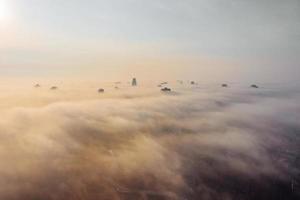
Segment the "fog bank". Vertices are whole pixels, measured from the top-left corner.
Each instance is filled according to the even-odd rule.
[[[300,146],[300,96],[297,89],[281,89],[268,87],[255,89],[237,85],[227,88],[221,88],[216,85],[171,85],[173,92],[163,93],[154,84],[132,88],[126,83],[118,84],[119,89],[114,89],[115,84],[103,83],[105,94],[98,94],[96,85],[58,85],[58,91],[50,91],[48,85],[37,88],[26,87],[13,90],[10,85],[1,89],[14,92],[0,94],[1,116],[0,123],[0,199],[13,200],[30,200],[41,199],[46,200],[109,199],[113,200],[126,199],[238,199],[296,199],[300,197],[300,162],[299,158]]]

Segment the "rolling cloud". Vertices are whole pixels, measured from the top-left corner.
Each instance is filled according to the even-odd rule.
[[[300,115],[299,94],[292,91],[282,92],[275,90],[261,89],[257,90],[228,88],[224,90],[213,88],[195,88],[197,87],[166,94],[150,89],[144,90],[112,92],[99,97],[88,97],[73,102],[72,93],[63,94],[56,91],[56,96],[46,97],[54,102],[48,103],[35,102],[36,105],[14,107],[2,111],[0,122],[0,199],[13,200],[33,200],[40,199],[47,200],[108,199],[112,200],[127,199],[204,199],[297,199],[300,195],[299,185],[300,178],[299,174],[300,166],[299,153],[300,149],[299,124]]]

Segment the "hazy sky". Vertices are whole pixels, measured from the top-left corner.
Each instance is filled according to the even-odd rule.
[[[98,76],[103,79],[125,78],[135,76],[142,78],[176,78],[204,80],[228,80],[247,81],[251,80],[260,81],[297,81],[300,71],[300,0],[142,0],[5,0],[0,0],[0,72],[1,76],[25,77],[30,76],[68,77],[72,76],[93,77]]]

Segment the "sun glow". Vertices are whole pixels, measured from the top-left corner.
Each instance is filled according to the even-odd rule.
[[[0,21],[5,21],[10,19],[11,17],[11,11],[9,6],[6,0],[0,0]]]

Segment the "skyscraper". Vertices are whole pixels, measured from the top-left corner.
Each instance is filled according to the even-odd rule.
[[[132,81],[132,86],[137,86],[137,82],[136,78],[133,78]]]

